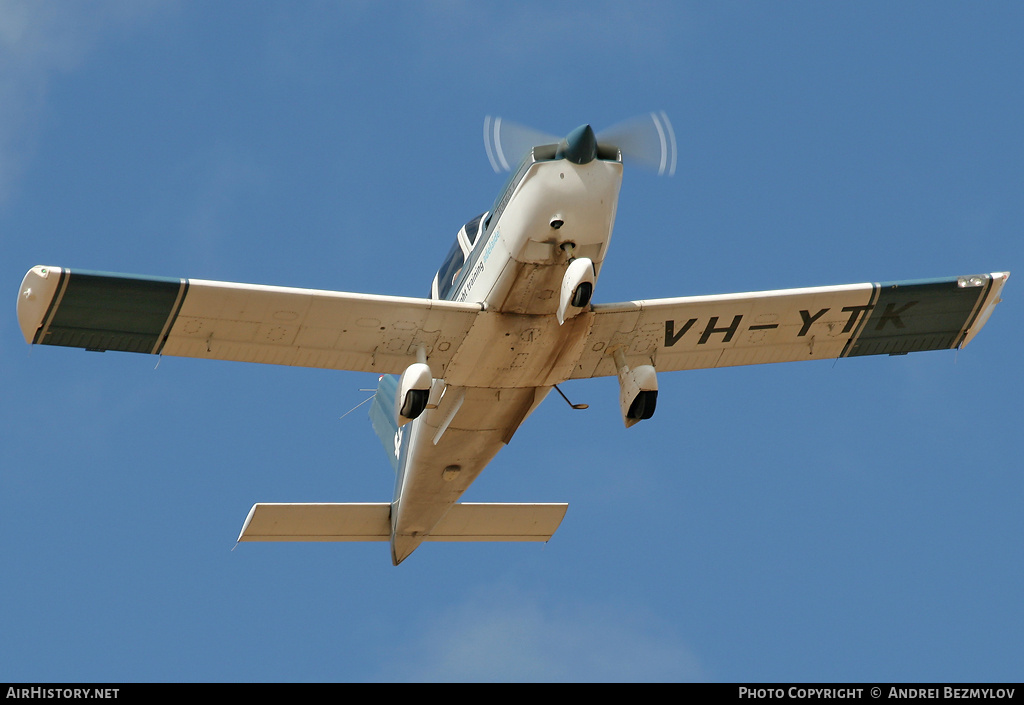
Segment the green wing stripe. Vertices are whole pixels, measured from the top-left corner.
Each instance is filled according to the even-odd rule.
[[[896,355],[919,351],[949,349],[958,346],[991,285],[991,277],[986,274],[971,277],[882,283],[877,285],[877,299],[845,354],[851,356],[882,354]]]
[[[67,278],[55,300],[55,305],[36,343],[84,348],[101,351],[110,350],[145,353],[157,353],[161,347],[180,306],[187,288],[187,281],[179,278],[150,277],[75,270],[63,273]]]

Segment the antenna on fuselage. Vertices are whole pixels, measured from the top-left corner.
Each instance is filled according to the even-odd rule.
[[[558,392],[570,407],[575,410],[584,410],[589,408],[589,404],[573,404],[560,389],[557,385],[553,385],[554,389]]]

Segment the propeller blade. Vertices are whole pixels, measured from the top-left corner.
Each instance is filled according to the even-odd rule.
[[[674,130],[666,113],[658,111],[631,118],[597,134],[596,139],[599,151],[614,147],[621,152],[624,163],[643,166],[654,171],[659,175],[673,175],[676,169],[677,155],[677,145]],[[535,146],[566,143],[565,139],[495,116],[486,116],[484,123],[484,142],[488,158],[495,172],[509,171],[516,166],[527,152]]]
[[[560,138],[496,116],[486,116],[484,124],[484,142],[488,158],[495,172],[508,171],[515,167],[529,150],[538,145],[559,143]]]
[[[598,143],[604,146],[616,146],[621,151],[624,163],[632,162],[640,164],[652,169],[659,175],[673,175],[676,167],[677,149],[675,134],[667,115],[664,111],[638,116],[618,124],[598,134]]]

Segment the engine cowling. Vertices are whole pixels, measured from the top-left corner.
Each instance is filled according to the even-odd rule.
[[[395,409],[397,425],[400,427],[420,416],[427,407],[432,383],[432,376],[429,366],[421,361],[410,365],[400,376],[396,393]]]

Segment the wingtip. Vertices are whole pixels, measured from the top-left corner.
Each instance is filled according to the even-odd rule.
[[[247,515],[237,539],[236,540],[236,546],[245,539],[243,538],[246,531],[255,514],[256,510],[259,505],[258,504],[253,504]]]
[[[42,265],[36,265],[27,272],[20,286],[17,307],[17,316],[20,328],[27,343],[34,344],[36,335],[44,320],[59,286],[62,272],[62,268]]]

